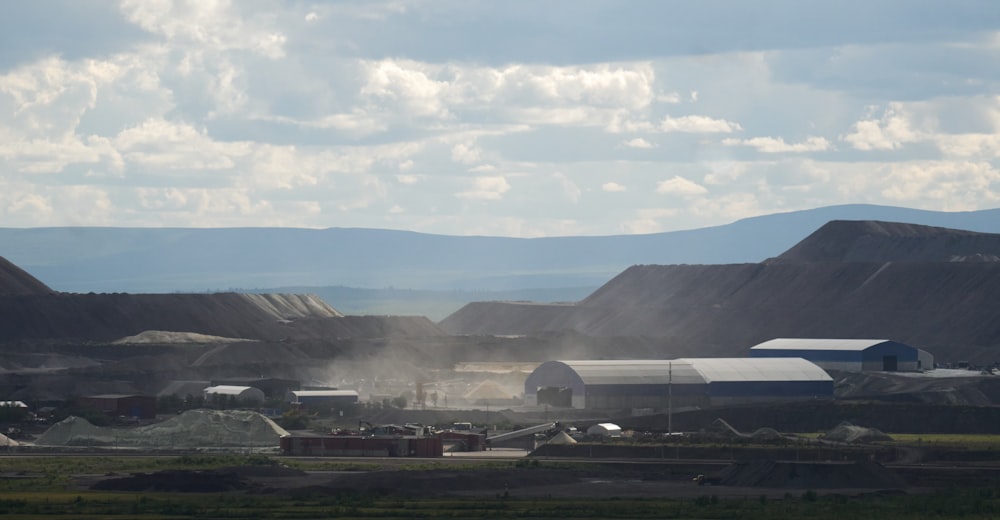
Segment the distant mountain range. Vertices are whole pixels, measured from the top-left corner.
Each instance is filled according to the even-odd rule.
[[[104,228],[98,227],[0,228],[0,254],[55,290],[69,292],[197,292],[235,290],[250,292],[315,292],[344,313],[422,314],[437,320],[470,300],[527,299],[538,301],[562,301],[582,298],[630,266],[641,264],[722,264],[759,262],[782,253],[830,220],[871,220],[901,222],[1000,234],[1000,209],[965,212],[939,212],[870,205],[843,205],[743,219],[727,225],[691,230],[639,235],[561,237],[528,239],[473,236],[445,236],[393,230],[337,228],[319,230],[288,228]]]

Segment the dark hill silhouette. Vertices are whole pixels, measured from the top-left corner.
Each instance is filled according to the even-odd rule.
[[[308,295],[254,295],[230,293],[208,294],[83,294],[51,293],[0,297],[0,343],[30,339],[96,341],[111,341],[150,330],[189,332],[232,338],[278,341],[288,339],[410,336],[430,336],[442,333],[434,323],[423,317],[344,316],[318,298]]]
[[[909,262],[1000,261],[1000,235],[902,223],[873,221],[831,221],[771,262]]]
[[[641,336],[662,338],[662,355],[743,356],[753,344],[777,337],[892,338],[933,352],[939,361],[967,360],[992,364],[1000,355],[1000,262],[917,261],[923,257],[950,258],[953,250],[959,256],[996,242],[999,236],[884,223],[833,225],[827,232],[838,237],[830,248],[794,246],[797,257],[811,260],[721,265],[641,265],[630,267],[576,305],[561,306],[487,302],[469,304],[439,323],[446,331],[459,334],[530,334],[542,331],[572,330],[594,336]],[[824,261],[836,257],[893,259],[874,262]],[[863,254],[848,254],[852,244],[866,243]]]
[[[0,295],[44,294],[53,292],[49,287],[20,268],[2,257],[0,257]]]

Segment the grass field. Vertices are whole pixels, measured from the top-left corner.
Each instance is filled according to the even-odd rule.
[[[778,498],[764,496],[736,498],[714,495],[712,487],[705,488],[705,494],[685,499],[651,498],[555,498],[547,499],[499,496],[486,498],[397,497],[385,494],[317,489],[290,494],[239,491],[219,493],[110,492],[72,488],[73,475],[125,475],[131,472],[152,472],[169,469],[198,469],[281,464],[290,461],[263,456],[200,455],[172,457],[98,457],[76,456],[0,457],[0,517],[21,519],[64,518],[122,518],[145,519],[184,518],[508,518],[676,518],[708,519],[721,518],[762,519],[769,518],[852,519],[997,518],[1000,514],[1000,482],[985,482],[981,489],[951,488],[928,494],[874,493],[858,496],[834,494],[821,495],[813,491],[791,491]],[[372,471],[386,468],[378,464],[320,461],[294,464],[307,469]],[[937,442],[985,442],[989,439],[947,436]],[[516,463],[481,462],[484,471],[503,464],[526,471],[533,471]],[[432,464],[414,464],[413,470],[426,471]],[[454,471],[454,466],[438,466],[443,471]],[[408,469],[405,465],[392,465],[393,469]],[[479,467],[472,463],[465,468],[474,470]]]
[[[281,519],[308,518],[677,518],[710,519],[721,518],[766,519],[778,518],[843,519],[995,518],[1000,511],[1000,494],[997,489],[975,491],[953,490],[930,495],[845,497],[841,495],[819,496],[810,491],[778,499],[756,498],[729,499],[706,495],[689,500],[659,499],[592,500],[582,499],[408,499],[348,493],[302,497],[261,496],[238,494],[105,493],[101,492],[0,492],[0,510],[7,518],[34,519],[62,517],[79,519],[98,518],[160,519],[167,518],[258,518]]]

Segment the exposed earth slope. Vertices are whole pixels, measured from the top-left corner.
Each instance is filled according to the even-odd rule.
[[[744,355],[751,345],[777,337],[890,338],[929,350],[941,361],[967,360],[991,364],[1000,352],[1000,262],[983,261],[995,253],[1000,236],[907,225],[838,222],[828,225],[775,261],[758,264],[702,265],[639,265],[630,267],[578,304],[559,306],[485,301],[468,305],[439,323],[447,331],[458,334],[528,334],[569,329],[595,336],[642,336],[662,338],[662,356],[690,355],[693,347],[702,356]],[[953,262],[948,259],[978,255],[979,262]]]
[[[345,316],[316,296],[299,294],[246,294],[228,293],[206,294],[78,294],[54,292],[38,280],[5,259],[0,259],[0,342],[31,340],[64,340],[109,342],[148,331],[187,332],[232,338],[276,341],[290,339],[440,335],[440,329],[427,318],[412,316]]]
[[[833,221],[821,227],[802,241],[772,261],[787,262],[989,262],[1000,261],[1000,234],[984,233],[902,223],[867,221]]]
[[[49,287],[20,268],[2,257],[0,257],[0,295],[46,294],[53,292]]]
[[[0,295],[0,340],[5,342],[32,339],[49,339],[109,342],[151,330],[194,333],[225,337],[279,341],[285,339],[355,337],[381,337],[399,335],[435,335],[441,332],[431,321],[421,317],[388,317],[344,316],[317,297],[309,295],[264,295],[231,293],[209,294],[53,294]]]

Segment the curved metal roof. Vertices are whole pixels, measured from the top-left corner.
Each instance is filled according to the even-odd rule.
[[[689,362],[693,367],[703,378],[706,383],[719,382],[734,382],[749,381],[760,382],[767,381],[771,382],[790,381],[832,381],[831,377],[821,368],[815,364],[802,358],[692,358],[676,360],[682,362]]]
[[[297,397],[356,397],[359,395],[357,391],[353,390],[294,390],[289,393]]]
[[[667,384],[669,379],[675,384],[700,384],[704,382],[699,374],[691,367],[690,363],[683,363],[676,360],[570,360],[572,361],[558,361],[572,370],[588,385],[633,384]]]
[[[564,365],[576,373],[585,385],[644,384],[706,384],[714,382],[765,381],[828,381],[832,380],[824,370],[811,362],[801,358],[682,358],[674,360],[578,360],[553,362]]]
[[[825,350],[848,351],[863,351],[880,344],[890,342],[888,339],[830,339],[808,338],[776,338],[751,347],[751,350]]]
[[[204,391],[207,394],[232,395],[239,396],[248,391],[252,393],[261,392],[260,390],[252,387],[246,386],[221,385],[205,388]]]

